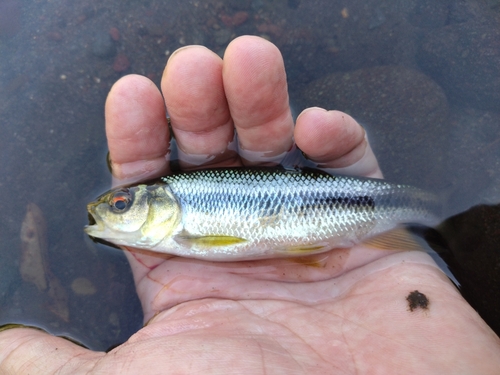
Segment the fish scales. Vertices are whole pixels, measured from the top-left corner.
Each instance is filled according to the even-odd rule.
[[[389,230],[402,223],[416,222],[425,224],[433,219],[432,209],[436,205],[434,196],[417,188],[404,185],[391,184],[383,180],[331,175],[317,170],[297,170],[262,168],[228,168],[196,171],[172,175],[162,178],[164,184],[157,187],[173,196],[179,208],[180,216],[175,230],[156,244],[147,246],[150,250],[214,260],[238,260],[300,255],[322,252],[335,247],[349,247],[375,235]]]
[[[331,190],[339,188],[339,184],[324,178],[313,179],[305,174],[295,173],[272,174],[258,171],[253,173],[248,172],[236,174],[231,171],[217,171],[205,173],[194,173],[189,175],[173,176],[164,179],[172,191],[178,198],[182,206],[184,227],[189,233],[224,235],[273,241],[277,243],[286,239],[303,238],[305,234],[312,241],[323,239],[333,231],[342,233],[350,230],[350,218],[357,210],[359,198],[351,193],[344,197]],[[361,213],[368,218],[366,222],[371,227],[369,217],[375,213],[370,209]],[[336,216],[335,225],[331,225],[332,215]]]
[[[340,178],[322,173],[289,171],[271,172],[265,169],[220,170],[215,169],[170,176],[163,178],[182,206],[184,230],[195,235],[227,235],[242,238],[252,238],[255,246],[286,249],[303,243],[307,245],[320,244],[345,247],[358,243],[367,237],[388,230],[394,226],[394,221],[403,222],[419,221],[426,214],[424,202],[419,202],[419,194],[412,198],[408,186],[388,184],[382,180],[375,180],[345,177]],[[415,193],[421,193],[417,189],[411,188]]]

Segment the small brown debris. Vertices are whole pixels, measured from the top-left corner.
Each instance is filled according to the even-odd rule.
[[[410,311],[414,311],[415,309],[420,308],[424,310],[428,310],[430,302],[426,295],[422,293],[417,290],[413,290],[415,291],[410,292],[406,299],[408,302],[408,306],[410,310]]]
[[[113,66],[114,71],[118,72],[122,72],[127,70],[130,66],[130,64],[129,60],[126,55],[122,54],[118,54],[115,59]]]
[[[63,34],[57,31],[50,31],[52,32],[48,32],[47,36],[49,40],[56,41],[61,41],[63,38]]]
[[[224,24],[228,27],[235,27],[240,25],[246,22],[249,17],[249,16],[248,12],[243,11],[239,11],[234,14],[230,16],[226,14],[221,14],[219,17]]]
[[[115,42],[119,41],[121,36],[119,31],[116,27],[112,27],[109,29],[109,33],[111,37]]]
[[[280,37],[284,32],[283,28],[281,26],[274,24],[267,23],[263,23],[256,26],[257,30],[262,34],[269,34],[274,37]],[[265,36],[261,35],[259,36],[263,37]]]

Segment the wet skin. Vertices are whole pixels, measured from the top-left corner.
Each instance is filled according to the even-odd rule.
[[[122,345],[107,353],[89,351],[62,339],[32,329],[13,329],[0,333],[0,374],[80,374],[227,373],[250,374],[272,373],[337,374],[495,374],[500,367],[500,341],[424,252],[383,252],[358,246],[352,249],[334,250],[311,259],[216,263],[127,252],[148,325]],[[240,37],[230,44],[223,59],[199,45],[183,48],[172,55],[164,72],[161,87],[181,153],[181,167],[192,169],[212,155],[206,167],[244,165],[257,162],[242,159],[229,144],[237,128],[240,152],[247,157],[265,153],[270,160],[291,148],[293,141],[312,159],[329,168],[341,168],[344,173],[378,177],[382,175],[362,129],[352,118],[340,112],[311,108],[300,114],[294,129],[289,106],[283,61],[275,45],[256,37]],[[169,132],[165,116],[163,98],[154,84],[144,77],[130,74],[114,84],[106,103],[106,129],[116,185],[124,181],[141,180],[168,173]],[[407,296],[417,290],[427,298],[427,308],[409,309]]]

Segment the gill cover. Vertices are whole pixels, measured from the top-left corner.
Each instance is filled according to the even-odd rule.
[[[153,186],[147,186],[149,193],[149,200],[148,204],[149,208],[148,212],[148,216],[144,224],[141,229],[143,240],[148,245],[154,246],[167,236],[171,236],[174,230],[180,222],[181,216],[181,206],[166,185],[157,185]]]

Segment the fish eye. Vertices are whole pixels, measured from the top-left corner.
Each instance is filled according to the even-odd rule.
[[[112,208],[116,211],[120,212],[125,210],[128,206],[131,200],[131,197],[128,191],[119,191],[114,194],[111,198],[109,203]]]

